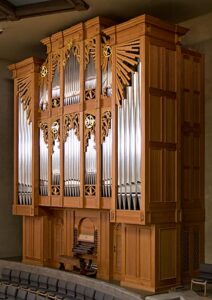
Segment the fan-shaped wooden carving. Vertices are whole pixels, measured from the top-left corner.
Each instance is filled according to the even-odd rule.
[[[132,73],[134,69],[134,68],[138,63],[139,54],[140,50],[140,44],[138,40],[129,42],[117,45],[115,49],[116,53],[116,101],[119,103],[123,100],[125,96],[124,89],[125,87],[130,85],[131,79],[130,73]]]

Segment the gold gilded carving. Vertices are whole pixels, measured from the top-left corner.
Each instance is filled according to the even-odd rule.
[[[58,97],[54,98],[52,100],[52,108],[55,108],[60,107],[60,98]]]
[[[86,152],[86,149],[88,145],[88,141],[91,136],[92,133],[94,136],[94,141],[95,139],[95,116],[91,114],[86,114],[85,117],[85,134],[84,132],[85,136],[84,135],[85,139],[84,141],[85,149]]]
[[[125,97],[124,93],[124,89],[125,87],[130,85],[131,77],[130,75],[133,71],[135,67],[138,63],[139,54],[140,50],[140,45],[138,40],[134,41],[132,41],[127,43],[121,44],[116,46],[116,63],[115,61],[116,67],[116,100],[119,104]]]
[[[95,196],[96,192],[96,186],[94,185],[85,185],[85,196]]]
[[[105,71],[107,70],[108,65],[109,61],[113,60],[112,59],[112,48],[110,44],[110,40],[105,36],[103,36],[102,39],[102,51],[101,60],[102,70]]]
[[[28,123],[31,123],[31,102],[32,98],[31,89],[31,77],[30,75],[27,75],[17,78],[17,93],[19,98],[23,105],[23,109],[26,110]]]
[[[109,111],[105,111],[102,116],[101,125],[102,132],[101,133],[101,142],[102,144],[105,140],[105,139],[108,135],[109,129],[111,129],[111,112]]]
[[[80,63],[80,44],[76,42],[75,42],[72,40],[70,40],[65,46],[63,49],[63,57],[64,55],[63,61],[64,66],[72,53],[77,59],[78,63]]]
[[[55,121],[54,121],[51,126],[52,143],[52,154],[53,152],[53,146],[55,145],[55,141],[57,140],[60,141],[60,121],[59,119]]]
[[[91,55],[95,63],[96,59],[96,42],[95,37],[94,39],[90,39],[85,41],[85,69],[90,60],[90,55]]]
[[[95,99],[96,95],[96,89],[87,89],[89,90],[85,90],[85,100]]]
[[[51,190],[52,188],[52,195],[56,195],[54,196],[60,195],[60,186],[52,186]]]
[[[48,73],[48,71],[47,66],[43,64],[40,69],[40,74],[42,78],[46,77]]]
[[[46,123],[40,123],[39,126],[43,133],[43,139],[46,145],[47,144],[48,146],[48,124]]]
[[[65,116],[64,125],[64,142],[65,142],[68,136],[68,134],[69,130],[74,129],[75,131],[75,135],[77,136],[78,140],[80,140],[79,129],[79,114],[75,113],[76,114],[69,114]]]

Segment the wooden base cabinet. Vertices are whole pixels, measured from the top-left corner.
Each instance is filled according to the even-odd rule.
[[[57,268],[65,266],[68,270],[77,269],[77,252],[86,263],[79,268],[97,268],[97,278],[119,281],[121,285],[150,291],[161,291],[180,284],[196,273],[200,262],[204,260],[204,67],[204,55],[182,48],[181,39],[188,30],[147,15],[143,15],[118,25],[107,19],[98,17],[71,27],[42,40],[47,49],[47,55],[44,61],[30,58],[10,66],[14,80],[14,193],[13,214],[23,216],[23,262]]]

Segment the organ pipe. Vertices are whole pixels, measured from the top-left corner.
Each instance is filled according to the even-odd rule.
[[[39,106],[40,110],[45,111],[48,107],[48,85],[47,80],[43,79],[41,81],[40,87],[39,100],[40,98],[39,102]]]
[[[66,64],[65,69],[65,90],[64,105],[68,105],[78,103],[80,102],[80,67],[76,56],[72,53],[71,54]]]
[[[102,94],[105,96],[111,96],[112,94],[112,77],[111,62],[109,59],[107,65],[106,70],[103,70],[102,73]]]
[[[132,74],[132,82],[131,86],[126,87],[126,99],[123,100],[118,110],[118,208],[121,209],[135,210],[140,209],[141,195],[141,126],[140,103],[140,91],[141,69],[141,65],[139,64],[137,71]]]
[[[44,140],[44,133],[42,129],[40,127],[40,195],[43,196],[47,196],[48,194],[48,145]]]
[[[52,185],[60,185],[60,144],[58,140],[59,139],[55,140],[53,148],[52,161]]]
[[[27,112],[24,108],[23,104],[19,98],[19,110],[18,133],[18,203],[22,205],[32,205],[32,123],[27,120]]]
[[[112,195],[112,176],[111,172],[112,156],[112,129],[110,128],[108,132],[108,134],[105,138],[104,142],[102,144],[102,196],[105,197],[111,197]]]
[[[89,57],[89,61],[86,68],[85,75],[85,92],[88,96],[87,100],[90,99],[95,98],[95,92],[94,92],[96,88],[96,77],[95,62],[92,55],[90,53]]]
[[[68,134],[68,136],[65,143],[64,152],[64,195],[66,196],[73,197],[80,196],[80,142],[77,137],[74,129],[71,129]]]
[[[91,134],[89,139],[88,140],[88,144],[87,149],[85,155],[85,184],[88,185],[95,185],[96,183],[96,151],[95,147],[94,134]]]
[[[60,78],[59,71],[59,67],[57,64],[57,66],[54,73],[52,83],[52,107],[56,107],[60,106]]]

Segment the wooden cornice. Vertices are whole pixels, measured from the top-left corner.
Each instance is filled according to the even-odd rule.
[[[8,0],[0,0],[0,21],[5,20],[18,20],[24,18],[30,17],[39,16],[67,11],[76,11],[87,10],[89,6],[83,1],[85,0],[54,0],[43,2],[19,6],[15,6],[11,4]]]

